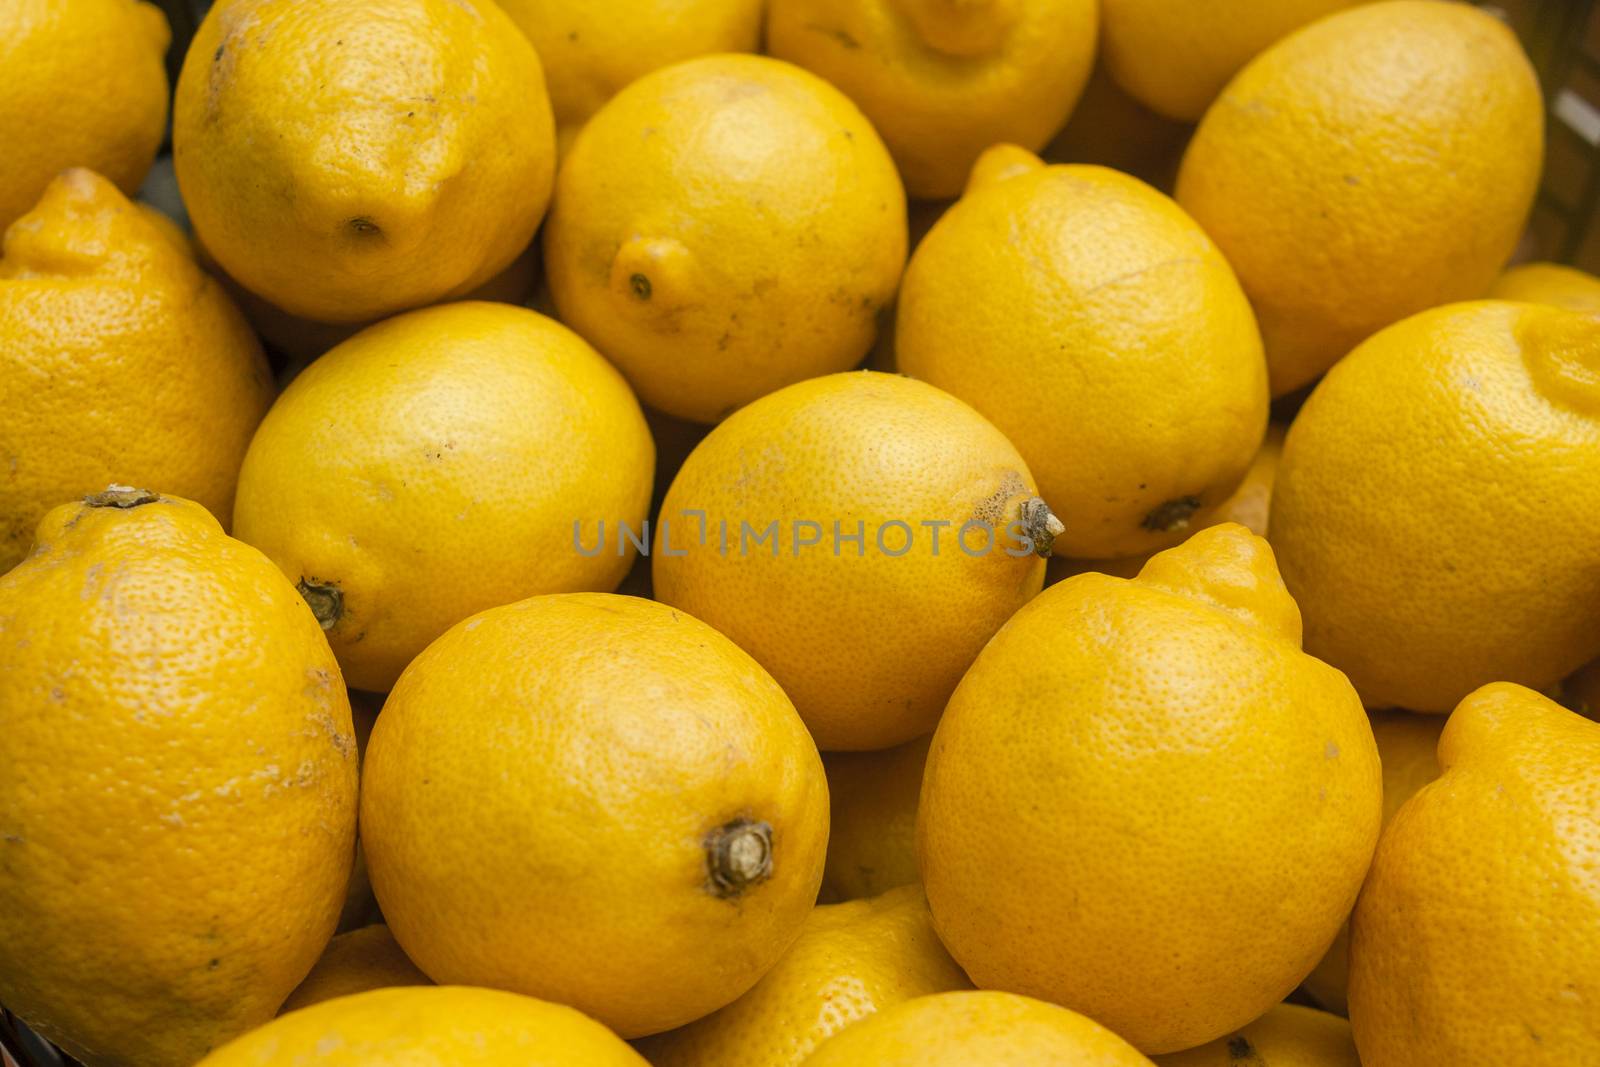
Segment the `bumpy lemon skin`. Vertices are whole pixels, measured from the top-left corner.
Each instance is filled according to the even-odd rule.
[[[214,519],[196,503],[128,488],[56,508],[41,521],[34,554],[0,579],[0,886],[0,1002],[89,1067],[188,1067],[211,1049],[268,1020],[306,973],[335,928],[352,866],[358,772],[350,709],[336,663],[317,624],[293,588],[259,552],[225,535]]]

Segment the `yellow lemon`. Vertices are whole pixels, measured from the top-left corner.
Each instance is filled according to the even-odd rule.
[[[590,116],[626,85],[661,67],[705,54],[758,51],[761,40],[762,0],[613,0],[599,5],[591,0],[499,0],[500,5],[534,45],[543,63],[559,137],[565,147]]]
[[[109,181],[85,170],[71,170],[56,178],[37,207],[8,230],[0,263],[0,448],[0,573],[22,560],[36,525],[50,508],[115,482],[143,485],[192,498],[225,522],[230,515],[237,473],[252,431],[272,400],[271,376],[257,341],[228,297],[147,214],[133,207]]]
[[[946,198],[957,195],[978,154],[997,142],[1012,142],[1037,151],[1066,121],[1084,88],[1094,57],[1098,17],[1094,0],[770,0],[767,39],[771,54],[806,67],[840,88],[859,105],[883,136],[913,197]]]
[[[793,946],[751,990],[732,1004],[683,1028],[642,1041],[639,1047],[655,1067],[796,1067],[825,1039],[875,1012],[915,997],[971,986],[934,934],[922,888],[907,884],[878,897],[816,907]]]
[[[1414,714],[1401,711],[1377,711],[1370,718],[1382,765],[1383,785],[1383,822],[1385,826],[1403,803],[1440,774],[1436,753],[1438,741],[1447,719],[1443,716]],[[1330,1011],[1347,1014],[1349,927],[1345,924],[1323,959],[1301,984],[1317,1002]]]
[[[656,596],[726,633],[776,677],[823,749],[873,749],[896,745],[929,731],[967,666],[993,633],[1041,587],[1049,539],[1060,525],[1034,492],[1027,465],[1001,433],[964,403],[922,382],[864,370],[823,377],[788,387],[744,408],[711,432],[685,462],[662,504],[651,563]]]
[[[206,1057],[198,1067],[463,1067],[646,1067],[645,1061],[599,1023],[568,1007],[502,991],[463,987],[419,987],[380,989],[334,999],[283,1016]]]
[[[918,815],[918,860],[940,938],[978,985],[1042,997],[1100,1020],[1147,1053],[1173,1052],[1210,1041],[1252,1021],[1290,992],[1321,956],[1351,908],[1378,835],[1381,799],[1380,760],[1355,690],[1337,671],[1300,651],[1299,614],[1279,578],[1267,544],[1235,524],[1200,531],[1181,546],[1153,557],[1133,581],[1085,573],[1051,587],[1012,619],[983,650],[950,701],[931,746]]]
[[[386,691],[411,659],[448,627],[477,611],[539,593],[614,588],[628,570],[632,548],[616,524],[642,529],[652,482],[653,446],[641,412],[621,376],[573,332],[532,310],[499,304],[461,303],[411,312],[369,328],[314,362],[291,383],[263,422],[244,461],[234,519],[238,536],[266,552],[301,589],[322,622],[352,686]]]
[[[1490,287],[1521,235],[1540,175],[1544,121],[1539,85],[1514,35],[1502,22],[1468,4],[1429,0],[1390,0],[1341,11],[1289,35],[1246,66],[1209,109],[1184,157],[1176,197],[1213,237],[1238,273],[1260,320],[1275,396],[1309,383],[1373,332],[1406,316],[1447,302],[1478,297]]]
[[[1199,1048],[1155,1057],[1156,1067],[1361,1067],[1348,1021],[1332,1014],[1292,1004],[1279,1004],[1255,1021],[1231,1034]]]
[[[177,87],[173,128],[174,160],[183,197],[199,241],[233,279],[287,313],[327,323],[358,322],[467,293],[506,268],[530,242],[550,198],[555,152],[553,122],[538,55],[491,0],[227,0],[211,8],[190,46]]]
[[[915,819],[924,766],[931,738],[929,734],[890,749],[867,752],[829,752],[822,756],[830,790],[830,833],[823,885],[824,896],[840,901],[871,897],[918,880],[915,853]]]
[[[808,1067],[974,1067],[1150,1067],[1150,1061],[1117,1035],[1082,1015],[1030,998],[1002,992],[973,991],[945,993],[919,997],[882,1011],[842,1031],[803,1062]]]
[[[389,987],[427,985],[433,984],[406,956],[385,925],[378,923],[335,936],[306,977],[283,1004],[280,1013],[286,1013],[339,997]]]
[[[899,368],[973,404],[1016,444],[1066,528],[1055,550],[1067,556],[1109,558],[1148,552],[1181,540],[1200,511],[1223,502],[1240,483],[1261,443],[1269,415],[1266,370],[1251,309],[1228,264],[1199,226],[1168,198],[1134,178],[1098,166],[1048,165],[1014,148],[1000,147],[981,159],[967,193],[935,226],[911,258],[899,304],[896,340]]]
[[[878,315],[894,294],[907,253],[904,193],[890,157],[870,124],[838,90],[799,68],[766,57],[723,55],[690,60],[650,73],[619,93],[587,123],[561,166],[555,203],[544,238],[547,276],[559,315],[622,369],[647,404],[677,416],[711,423],[751,400],[800,379],[850,368],[872,347]]]
[[[1226,523],[1237,523],[1259,537],[1267,537],[1271,495],[1286,433],[1286,425],[1274,422],[1270,424],[1265,438],[1242,482],[1229,497],[1214,507],[1197,513],[1191,525],[1198,530]],[[1047,585],[1085,571],[1095,571],[1123,578],[1134,578],[1153,553],[1108,560],[1087,560],[1052,557],[1047,566]]]
[[[1106,65],[1117,84],[1146,106],[1171,119],[1197,121],[1235,73],[1257,54],[1290,32],[1325,15],[1351,6],[1359,0],[1221,0],[1202,5],[1145,0],[1103,0],[1103,45]]]
[[[1600,799],[1600,726],[1522,687],[1498,682],[1469,694],[1448,719],[1437,752],[1444,775],[1409,799],[1385,830],[1352,921],[1349,999],[1355,1037],[1364,1067],[1561,1067],[1600,1062],[1600,1033],[1594,1009],[1600,1001]]]
[[[731,1002],[756,983],[798,936],[821,882],[827,832],[827,789],[819,757],[787,697],[754,660],[708,626],[663,604],[605,593],[541,596],[482,613],[452,628],[413,662],[390,695],[371,739],[364,769],[361,825],[369,872],[387,923],[406,953],[436,981],[506,988],[574,1005],[630,1038],[683,1025]]]
[[[41,521],[34,554],[0,579],[0,873],[0,1002],[89,1067],[187,1067],[212,1048],[269,1019],[309,969],[334,929],[352,864],[358,777],[350,712],[336,662],[307,606],[260,553],[232,538],[195,502],[116,486],[81,502],[56,507]]]
[[[1369,707],[1398,706],[1421,712],[1446,712],[1472,688],[1500,679],[1544,689],[1600,653],[1600,540],[1587,535],[1589,516],[1600,509],[1600,320],[1550,307],[1493,301],[1446,306],[1411,317],[1375,335],[1330,373],[1300,412],[1289,432],[1272,503],[1271,532],[1287,584],[1303,607],[1307,649],[1347,673]]]
[[[1600,278],[1575,268],[1553,263],[1536,262],[1523,264],[1506,270],[1495,282],[1487,294],[1492,298],[1548,304],[1590,314],[1600,314]]]
[[[162,142],[167,114],[168,81],[163,60],[171,37],[166,18],[154,4],[130,0],[7,0],[0,10],[0,146],[0,232],[31,209],[53,179],[67,168],[84,167],[102,173],[130,197],[138,189]]]

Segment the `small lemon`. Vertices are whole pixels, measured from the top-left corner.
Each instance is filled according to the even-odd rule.
[[[138,189],[161,144],[167,115],[168,80],[163,60],[172,34],[159,7],[137,0],[7,0],[0,10],[0,146],[0,232],[33,207],[53,179],[69,167],[85,167],[104,175],[129,197]]]
[[[792,947],[747,994],[726,1007],[684,1027],[640,1042],[640,1049],[655,1067],[797,1067],[820,1042],[871,1014],[914,997],[970,987],[970,983],[936,937],[921,887],[907,884],[877,897],[816,907]]]
[[[49,509],[114,483],[135,484],[193,499],[225,523],[231,515],[236,480],[251,434],[270,404],[274,385],[260,346],[231,299],[151,215],[131,205],[110,181],[89,171],[73,168],[54,180],[37,206],[7,231],[0,265],[0,442],[0,573],[22,560],[37,524]]]
[[[875,896],[895,887],[918,881],[915,853],[916,810],[931,733],[890,749],[866,752],[830,752],[822,755],[830,790],[830,834],[823,886],[824,895],[835,900],[848,900]]]
[[[233,279],[288,314],[328,323],[360,322],[467,293],[503,270],[528,246],[549,199],[555,160],[553,120],[537,53],[491,0],[226,0],[212,6],[193,39],[176,88],[173,129],[174,160],[182,194],[198,239]]]
[[[633,550],[618,524],[642,530],[652,483],[653,444],[639,407],[619,374],[573,332],[532,310],[501,304],[461,302],[404,314],[369,328],[314,362],[290,384],[262,423],[244,461],[234,518],[237,534],[272,558],[312,602],[352,686],[387,691],[409,661],[445,629],[474,612],[539,593],[614,588],[627,571]]]
[[[873,343],[878,315],[894,295],[906,255],[906,211],[903,191],[892,161],[867,119],[837,89],[799,68],[767,57],[726,55],[689,60],[646,75],[613,98],[586,124],[561,167],[555,203],[544,239],[547,274],[559,316],[621,368],[647,405],[684,418],[713,423],[745,403],[801,379],[847,369],[861,360]]]
[[[1339,11],[1289,35],[1250,61],[1210,107],[1185,153],[1177,185],[1177,201],[1208,231],[1236,271],[1259,317],[1275,396],[1308,384],[1376,330],[1426,308],[1482,295],[1504,265],[1522,233],[1541,170],[1544,113],[1537,77],[1509,27],[1473,5],[1442,0],[1388,0]]]
[[[651,601],[605,593],[540,596],[481,613],[448,630],[413,662],[390,695],[372,735],[363,770],[361,829],[371,880],[389,927],[409,957],[435,980],[509,989],[574,1005],[629,1038],[679,1027],[730,1003],[754,985],[799,935],[820,886],[827,834],[827,788],[819,757],[792,705],[769,675],[728,639],[683,612]]]
[[[1039,480],[1040,492],[1066,524],[1055,551],[1074,557],[1112,558],[1152,551],[1177,542],[1194,526],[1196,514],[1222,503],[1241,482],[1262,440],[1268,417],[1267,377],[1254,317],[1229,265],[1200,227],[1168,198],[1134,178],[1097,166],[1045,165],[1029,154],[1003,145],[981,158],[965,195],[935,225],[911,259],[899,303],[896,339],[898,367],[971,403],[1014,442]]]
[[[1328,1013],[1292,1004],[1278,1004],[1255,1021],[1224,1037],[1195,1049],[1154,1057],[1157,1067],[1322,1067],[1361,1067],[1348,1020]]]
[[[914,198],[947,198],[957,195],[980,152],[998,142],[1012,142],[1037,151],[1066,121],[1084,88],[1094,58],[1098,6],[1093,0],[770,0],[766,40],[771,54],[806,67],[840,88],[858,104],[882,134]]]
[[[332,939],[310,972],[284,1003],[280,1014],[336,998],[375,989],[403,986],[428,985],[433,984],[406,956],[385,925],[378,923],[340,934]]]
[[[997,628],[1041,588],[1049,539],[1061,526],[1035,494],[1027,465],[997,429],[967,405],[924,382],[862,370],[823,377],[787,387],[742,409],[711,432],[685,462],[662,503],[652,560],[655,595],[716,627],[753,655],[782,684],[822,749],[889,748],[929,731],[966,668]]]
[[[1537,262],[1523,264],[1506,270],[1495,282],[1488,294],[1491,298],[1531,302],[1551,305],[1591,314],[1600,314],[1600,279],[1586,272],[1561,264]]]

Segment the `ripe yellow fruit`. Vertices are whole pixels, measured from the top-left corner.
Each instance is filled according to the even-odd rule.
[[[904,885],[878,897],[816,907],[793,946],[749,992],[728,1006],[683,1028],[642,1041],[639,1047],[654,1067],[798,1067],[821,1041],[864,1018],[914,997],[970,987],[970,983],[937,939],[920,885]]]
[[[977,157],[991,145],[1007,141],[1037,151],[1063,126],[1083,91],[1094,59],[1099,5],[1084,0],[770,0],[767,36],[770,53],[808,68],[841,89],[858,104],[882,134],[912,196],[923,199],[956,197]]]
[[[819,757],[787,697],[755,661],[710,627],[661,603],[605,594],[542,596],[482,613],[452,628],[416,659],[390,695],[371,738],[364,768],[361,825],[369,872],[387,923],[407,954],[437,981],[507,988],[574,1005],[630,1038],[683,1025],[729,1003],[749,989],[792,943],[813,906],[823,867],[827,832],[827,788]]]
[[[1299,614],[1278,576],[1266,543],[1235,524],[1211,528],[1152,558],[1135,581],[1085,573],[1053,586],[1015,616],[985,648],[949,702],[930,751],[918,816],[919,861],[937,931],[978,986],[1040,996],[1100,1020],[1149,1054],[1195,1047],[1250,1022],[1289,993],[1323,953],[1355,899],[1379,831],[1381,781],[1377,750],[1356,693],[1338,672],[1300,651]]]
[[[1350,1017],[1364,1067],[1487,1067],[1500,1064],[1559,1067],[1600,1062],[1600,1034],[1594,1009],[1600,998],[1600,790],[1600,726],[1518,686],[1496,682],[1469,695],[1450,717],[1438,746],[1442,777],[1413,796],[1385,830],[1352,922]]]
[[[1491,298],[1548,304],[1590,314],[1600,314],[1600,279],[1581,270],[1555,263],[1527,263],[1508,269],[1495,282],[1488,294]]]
[[[1004,145],[981,158],[968,191],[919,245],[908,269],[899,302],[896,341],[899,368],[971,403],[1014,442],[1039,480],[1040,492],[1067,524],[1056,551],[1073,557],[1111,558],[1152,551],[1182,540],[1198,511],[1224,501],[1239,484],[1261,443],[1268,416],[1267,375],[1252,311],[1227,262],[1198,225],[1166,197],[1132,177],[1099,166],[1051,165]]]
[[[589,0],[499,0],[500,5],[534,45],[543,63],[560,142],[566,148],[580,127],[618,91],[647,73],[676,62],[711,53],[759,51],[762,19],[762,0],[609,0],[601,5]]]
[[[547,275],[559,315],[622,369],[647,404],[678,417],[713,423],[745,403],[790,383],[856,365],[872,345],[878,314],[892,299],[906,258],[906,208],[899,177],[874,128],[838,90],[798,67],[760,56],[722,55],[690,60],[646,75],[621,92],[589,120],[562,164],[554,206],[544,237]]]
[[[803,1064],[807,1067],[971,1067],[1148,1067],[1152,1063],[1117,1035],[1082,1015],[1027,997],[1002,992],[972,991],[944,993],[915,998],[856,1023],[820,1046]]]
[[[1587,535],[1589,516],[1600,510],[1600,320],[1538,305],[1489,301],[1447,306],[1413,316],[1375,335],[1335,368],[1312,395],[1290,429],[1273,499],[1270,526],[1285,580],[1304,611],[1306,648],[1347,673],[1368,706],[1445,713],[1471,689],[1499,679],[1544,689],[1600,653],[1600,540]]]
[[[173,139],[176,171],[197,238],[232,278],[287,313],[327,323],[359,322],[467,293],[506,268],[529,243],[549,201],[556,155],[553,122],[538,55],[492,0],[224,0],[207,13],[187,54],[175,95]]]
[[[920,381],[864,370],[819,378],[788,387],[744,408],[710,433],[685,462],[662,504],[652,561],[655,596],[717,627],[774,674],[822,749],[874,749],[896,745],[929,731],[968,665],[995,631],[1041,588],[1049,537],[1061,525],[1034,493],[1027,465],[997,429],[961,401]]]
[[[328,1001],[281,1017],[208,1056],[196,1067],[463,1067],[647,1067],[642,1058],[603,1026],[568,1007],[502,991],[464,987],[413,987],[374,990]]]
[[[1360,0],[1221,0],[1202,5],[1146,0],[1103,0],[1103,40],[1105,64],[1118,85],[1146,106],[1169,118],[1190,122],[1199,120],[1230,79],[1257,54],[1292,31],[1326,15],[1354,5]]]
[[[157,6],[137,0],[7,0],[0,10],[0,141],[0,232],[33,207],[53,179],[67,168],[84,167],[103,174],[129,196],[138,189],[162,141],[166,119],[168,83],[163,59],[171,38],[166,18]]]
[[[410,961],[384,924],[378,923],[338,935],[332,939],[310,972],[282,1005],[280,1014],[298,1010],[328,1000],[376,989],[404,986],[431,985],[431,980]]]
[[[1271,495],[1286,433],[1286,425],[1274,422],[1270,424],[1265,438],[1243,480],[1233,494],[1217,506],[1198,513],[1192,523],[1196,530],[1226,523],[1237,523],[1259,537],[1267,537]],[[1087,560],[1052,557],[1047,566],[1047,585],[1085,571],[1094,571],[1124,578],[1134,578],[1153,553],[1107,560]]]
[[[1383,780],[1383,826],[1387,824],[1403,803],[1440,774],[1436,753],[1439,737],[1447,720],[1444,716],[1414,714],[1402,711],[1377,711],[1370,718],[1381,761]],[[1346,922],[1321,961],[1302,983],[1303,989],[1328,1011],[1347,1014],[1349,928]]]
[[[208,1050],[269,1019],[311,966],[334,929],[350,873],[355,833],[357,771],[349,705],[334,657],[306,606],[263,556],[232,538],[195,502],[114,486],[82,502],[56,507],[41,522],[34,554],[0,579],[0,858],[0,1002],[89,1067],[187,1067]]]
[[[536,594],[616,587],[629,568],[633,546],[616,529],[620,521],[642,529],[649,502],[654,449],[643,415],[621,376],[573,332],[532,310],[500,304],[460,303],[411,312],[369,328],[314,362],[291,383],[262,423],[243,464],[234,518],[237,536],[261,549],[299,586],[323,623],[351,686],[386,691],[413,657],[450,626],[475,612]]]
[[[1486,291],[1519,240],[1540,177],[1544,118],[1537,78],[1509,27],[1471,5],[1437,0],[1390,0],[1340,11],[1290,35],[1246,65],[1207,112],[1184,157],[1176,198],[1213,237],[1237,272],[1260,320],[1275,396],[1311,382],[1373,332],[1404,317],[1450,301],[1476,298]]]
[[[1335,1015],[1298,1005],[1279,1004],[1255,1021],[1231,1034],[1199,1048],[1155,1057],[1156,1067],[1329,1067],[1361,1067],[1348,1020]]]
[[[830,833],[823,887],[824,899],[849,900],[874,896],[896,887],[918,881],[915,852],[915,819],[924,768],[931,738],[931,733],[887,750],[864,752],[833,752],[822,755],[830,792]]]
[[[8,230],[0,263],[0,439],[0,573],[23,559],[35,527],[49,509],[117,481],[191,497],[225,522],[231,511],[235,481],[251,433],[272,400],[272,378],[258,344],[229,298],[145,213],[133,207],[109,181],[86,170],[70,170],[55,180],[35,209]]]

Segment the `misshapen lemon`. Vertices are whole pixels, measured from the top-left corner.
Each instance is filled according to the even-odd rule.
[[[615,97],[585,126],[561,167],[554,209],[544,237],[547,275],[560,316],[621,368],[647,404],[673,415],[709,423],[785,384],[855,366],[872,346],[878,314],[893,297],[907,253],[904,193],[892,161],[869,122],[838,90],[800,68],[766,57],[725,55],[689,60],[644,76]]]
[[[363,770],[362,839],[372,882],[389,927],[408,955],[435,980],[511,989],[575,1005],[629,1038],[680,1026],[728,1004],[754,985],[794,941],[812,908],[823,868],[827,831],[827,790],[820,759],[792,706],[772,678],[730,641],[685,613],[651,601],[602,593],[538,597],[484,612],[450,629],[415,660],[391,693],[371,738]]]
[[[31,208],[61,171],[78,166],[103,174],[130,197],[138,189],[162,141],[167,113],[167,76],[163,61],[170,38],[169,26],[159,7],[139,0],[9,0],[0,10],[0,146],[0,232]]]
[[[725,632],[774,674],[823,749],[870,749],[894,746],[929,731],[963,672],[996,629],[1041,588],[1049,538],[1060,526],[1033,490],[1028,466],[994,426],[951,395],[912,379],[866,371],[827,376],[788,387],[744,408],[711,432],[685,462],[662,504],[652,561],[655,595]]]
[[[1291,1004],[1279,1004],[1258,1019],[1231,1034],[1199,1048],[1155,1057],[1156,1067],[1324,1067],[1361,1067],[1348,1021],[1329,1013]]]
[[[336,662],[306,604],[258,551],[228,537],[197,503],[115,486],[83,502],[57,507],[41,521],[34,554],[0,579],[0,820],[0,1002],[89,1067],[188,1067],[207,1051],[268,1020],[311,967],[338,920],[354,849],[357,771],[350,710]]]
[[[272,400],[271,374],[257,341],[228,297],[152,217],[131,205],[107,179],[79,168],[57,177],[35,209],[10,227],[0,264],[0,442],[0,573],[22,560],[38,522],[49,509],[114,483],[135,484],[192,498],[225,523],[230,519],[236,479],[251,434]]]
[[[975,991],[945,993],[915,998],[877,1014],[840,1032],[804,1061],[805,1067],[969,1067],[978,1063],[988,1067],[1149,1067],[1150,1061],[1111,1031],[1080,1014],[1030,998],[1001,992]]]
[[[913,197],[944,198],[957,196],[977,156],[991,145],[1009,141],[1037,151],[1064,124],[1083,90],[1094,58],[1098,5],[1088,0],[774,0],[769,5],[767,40],[772,54],[810,69],[841,88],[864,111],[884,137]]]
[[[1363,1067],[1567,1067],[1600,1061],[1600,1033],[1594,1009],[1600,998],[1600,775],[1600,726],[1522,687],[1498,682],[1473,692],[1456,708],[1445,727],[1437,753],[1444,775],[1412,796],[1385,829],[1351,924],[1350,1014]]]
[[[762,0],[614,0],[601,4],[588,0],[497,0],[533,44],[543,62],[559,138],[566,147],[584,122],[616,93],[640,77],[663,66],[705,54],[759,51],[762,19]]]
[[[283,1016],[206,1057],[198,1067],[463,1067],[646,1067],[644,1059],[597,1022],[568,1007],[502,991],[463,987],[383,988],[331,1000]]]
[[[370,327],[314,362],[289,385],[263,422],[244,461],[235,513],[237,535],[266,552],[313,603],[352,686],[387,691],[409,661],[445,629],[474,612],[540,593],[614,588],[627,571],[633,551],[617,524],[642,529],[652,484],[653,444],[639,407],[619,374],[573,332],[532,310],[500,304],[460,303],[412,312]]]
[[[1484,294],[1521,236],[1540,173],[1544,116],[1537,78],[1510,28],[1472,5],[1434,0],[1388,0],[1342,11],[1303,28],[1266,50],[1240,72],[1206,113],[1181,165],[1176,198],[1210,234],[1236,271],[1259,316],[1275,396],[1310,382],[1377,329],[1427,308]]]
[[[1365,342],[1322,381],[1291,426],[1273,497],[1270,530],[1290,590],[1303,606],[1307,649],[1347,673],[1369,707],[1397,706],[1423,712],[1446,712],[1473,688],[1502,679],[1543,689],[1600,653],[1600,542],[1586,534],[1588,517],[1600,508],[1600,320],[1556,308],[1487,300],[1438,308],[1399,322]]]
[[[1199,512],[1224,501],[1244,477],[1267,425],[1267,376],[1252,312],[1229,266],[1204,232],[1169,199],[1134,178],[1096,166],[1048,166],[1017,148],[1001,146],[981,158],[967,192],[919,245],[906,274],[898,310],[896,345],[899,368],[971,403],[1013,441],[1039,480],[1040,492],[1067,526],[1055,550],[1070,557],[1111,558],[1151,551],[1181,541]]]
[[[283,1004],[280,1013],[293,1011],[329,1000],[375,989],[433,984],[406,956],[385,925],[378,923],[335,936],[306,977]]]
[[[1105,62],[1117,83],[1139,101],[1164,116],[1191,122],[1199,119],[1235,73],[1257,54],[1290,32],[1325,15],[1355,4],[1360,0],[1221,0],[1202,5],[1146,0],[1103,0],[1103,38]]]
[[[977,985],[1042,997],[1096,1018],[1150,1054],[1192,1048],[1248,1023],[1290,992],[1326,949],[1353,903],[1379,831],[1381,781],[1377,749],[1356,693],[1338,672],[1300,651],[1299,614],[1279,578],[1267,544],[1234,524],[1208,529],[1150,560],[1134,581],[1086,573],[1053,586],[1016,615],[983,650],[950,700],[931,747],[918,816],[918,860],[938,933]]]
[[[231,277],[288,314],[328,323],[358,322],[467,293],[507,267],[529,243],[550,199],[555,153],[553,123],[538,56],[506,15],[490,0],[226,0],[211,8],[191,44],[174,98],[174,160],[184,200],[199,240]]]
[[[816,907],[793,946],[749,992],[732,1004],[685,1027],[641,1042],[640,1048],[655,1067],[797,1067],[819,1043],[863,1018],[914,997],[970,987],[970,983],[936,938],[921,886],[905,885],[876,897]]]

